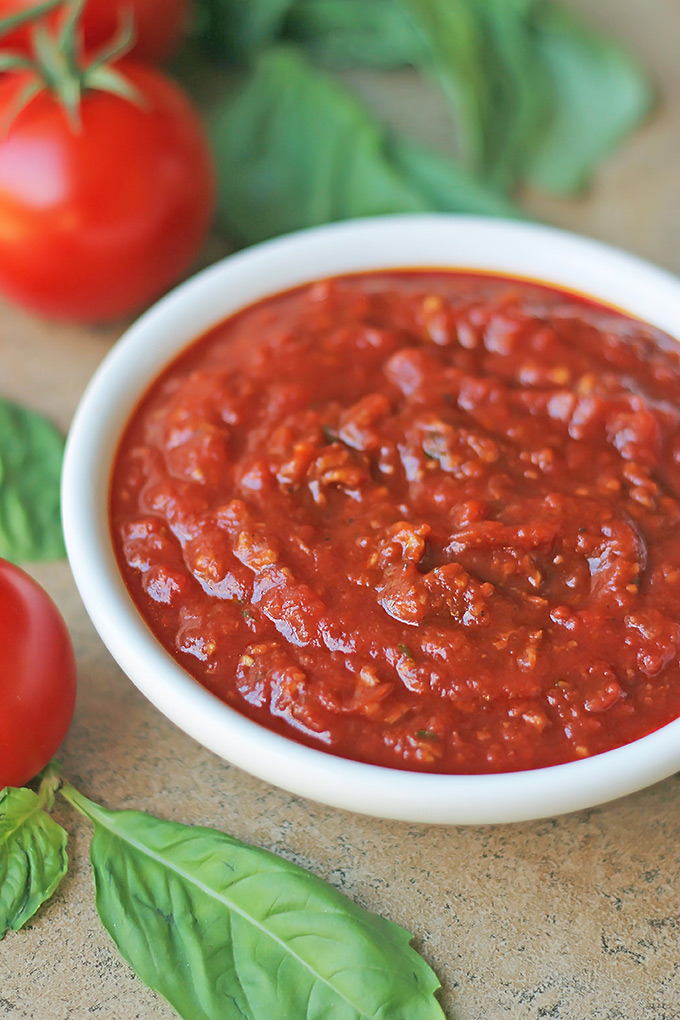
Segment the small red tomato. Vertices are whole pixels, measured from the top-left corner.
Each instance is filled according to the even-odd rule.
[[[198,115],[179,87],[158,70],[130,61],[115,65],[138,93],[138,102],[105,91],[89,90],[82,96],[79,127],[73,127],[57,98],[45,90],[32,99],[0,136],[0,291],[14,301],[46,316],[84,322],[112,320],[139,311],[176,282],[192,263],[206,237],[213,211],[215,190],[212,159]],[[0,119],[11,112],[31,76],[21,72],[0,78]]]
[[[64,738],[73,715],[76,691],[76,669],[73,648],[67,628],[56,606],[46,592],[26,573],[5,560],[0,560],[0,689],[3,708],[0,712],[0,786],[22,786],[37,774],[55,754]]]
[[[104,46],[112,40],[120,26],[122,17],[132,15],[135,27],[135,43],[132,51],[138,58],[156,63],[166,60],[172,53],[181,37],[188,18],[188,0],[87,0],[82,17],[82,29],[85,48],[91,50]],[[1,49],[13,49],[32,54],[31,27],[24,26],[0,40]],[[39,0],[0,0],[0,20],[21,13],[35,7]],[[64,15],[62,8],[58,8],[44,19],[52,27],[58,26]]]

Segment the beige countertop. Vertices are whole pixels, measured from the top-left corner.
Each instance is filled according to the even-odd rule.
[[[138,807],[170,819],[212,825],[295,860],[336,885],[363,906],[388,916],[415,932],[415,943],[442,980],[444,1009],[451,1020],[678,1020],[680,1016],[680,784],[678,776],[617,802],[559,818],[497,827],[436,827],[375,820],[326,808],[275,789],[226,764],[180,732],[141,696],[112,661],[88,621],[65,562],[33,571],[58,601],[70,627],[78,656],[80,684],[76,716],[61,756],[66,773],[86,793],[110,807]],[[677,0],[571,0],[592,20],[628,41],[654,74],[662,104],[647,125],[602,168],[591,194],[577,201],[529,200],[536,215],[619,245],[680,273],[680,5]],[[89,826],[62,804],[56,814],[70,834],[71,870],[54,898],[21,933],[9,933],[0,947],[0,1017],[62,1020],[100,1016],[117,1020],[172,1018],[175,1012],[133,975],[97,919],[88,859]],[[87,380],[121,329],[92,330],[50,325],[3,305],[0,309],[0,378],[3,393],[44,411],[66,429]],[[400,104],[410,87],[408,78],[399,77],[376,90],[377,104]]]

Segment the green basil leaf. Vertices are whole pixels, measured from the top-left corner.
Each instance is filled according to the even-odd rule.
[[[394,166],[427,197],[432,211],[453,212],[514,218],[526,216],[526,213],[508,199],[444,156],[409,140],[396,138],[389,141],[388,151]]]
[[[262,55],[241,94],[221,110],[213,126],[213,140],[220,168],[220,213],[232,237],[247,243],[306,227],[353,217],[402,212],[444,211],[509,216],[520,215],[516,207],[447,158],[413,142],[390,135],[369,112],[346,89],[307,63],[294,49],[279,46]]]
[[[497,101],[490,71],[492,56],[489,52],[488,39],[478,0],[394,0],[402,6],[413,26],[423,52],[421,67],[439,83],[454,112],[461,148],[470,167],[476,170],[484,167],[489,136],[494,123]]]
[[[488,56],[485,63],[494,98],[488,122],[483,126],[484,136],[483,162],[480,168],[481,175],[486,182],[504,192],[513,191],[522,178],[553,113],[554,103],[553,83],[535,43],[527,17],[529,4],[523,10],[505,0],[485,0],[478,7],[486,31]]]
[[[440,84],[451,105],[466,164],[479,178],[506,194],[519,182],[552,109],[552,83],[531,34],[530,17],[539,0],[395,0],[409,15],[415,32],[422,44],[419,66]]]
[[[589,28],[572,14],[552,4],[545,4],[536,23],[536,44],[552,75],[555,106],[552,118],[534,155],[529,172],[530,184],[560,194],[576,192],[586,186],[595,167],[644,118],[652,103],[652,89],[645,75],[622,47]]]
[[[15,562],[21,562],[58,559],[65,555],[60,514],[60,479],[64,440],[56,428],[44,418],[11,402],[0,399],[0,556]]]
[[[67,870],[66,833],[44,810],[44,799],[30,790],[6,787],[0,793],[0,939],[8,929],[19,930],[34,914],[44,901],[51,897]]]
[[[304,227],[365,215],[428,210],[428,201],[391,165],[386,148],[386,133],[375,118],[341,85],[311,67],[294,50],[280,46],[263,54],[242,91],[221,110],[213,125],[212,136],[219,168],[219,212],[232,237],[248,244]]]
[[[552,108],[552,81],[531,34],[528,20],[538,0],[346,0],[303,0],[292,7],[287,30],[310,49],[314,57],[335,66],[365,65],[391,67],[410,63],[422,68],[441,84],[453,107],[468,162],[478,175],[498,190],[508,193],[520,179]]]
[[[516,13],[524,17],[529,15],[542,4],[546,0],[501,0],[502,4],[507,8],[513,9]]]
[[[66,784],[61,792],[94,823],[91,857],[95,878],[97,907],[102,921],[126,959],[145,983],[161,993],[185,1020],[272,1020],[289,1016],[309,1020],[403,1020],[444,1020],[442,1011],[433,994],[440,985],[435,974],[410,946],[410,934],[394,923],[361,909],[332,887],[297,866],[266,851],[250,847],[216,830],[163,821],[138,811],[109,811],[95,804]]]
[[[362,67],[394,68],[409,64],[419,64],[424,58],[421,43],[405,10],[395,0],[299,0],[291,9],[286,28],[287,36],[304,45],[315,58],[333,67]]]

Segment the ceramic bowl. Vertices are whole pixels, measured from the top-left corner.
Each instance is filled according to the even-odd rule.
[[[156,640],[134,606],[117,567],[109,531],[107,502],[112,463],[121,433],[141,395],[167,362],[199,335],[240,308],[266,296],[318,278],[355,271],[404,267],[463,268],[528,278],[574,290],[613,305],[680,338],[680,281],[637,259],[593,241],[542,226],[511,221],[437,215],[362,220],[313,229],[272,241],[229,257],[180,286],[140,318],[118,342],[97,371],[80,404],[69,436],[63,474],[63,519],[69,559],[83,602],[104,643],[127,676],[162,713],[203,745],[239,767],[288,791],[340,808],[387,818],[430,823],[499,823],[531,819],[588,807],[642,788],[680,769],[680,719],[626,746],[568,764],[515,773],[486,775],[437,775],[409,772],[354,762],[300,744],[265,729],[226,706],[193,680]]]

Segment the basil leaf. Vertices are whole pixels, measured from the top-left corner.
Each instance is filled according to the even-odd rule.
[[[652,103],[652,87],[635,62],[622,47],[587,27],[571,13],[552,4],[546,4],[536,24],[536,44],[552,75],[555,106],[552,117],[531,163],[528,180],[537,187],[562,194],[578,191],[586,185],[595,167],[646,115]]]
[[[419,66],[438,81],[453,106],[459,128],[463,127],[463,145],[468,161],[478,174],[501,191],[510,191],[520,178],[552,106],[552,81],[531,35],[527,19],[538,0],[389,0],[304,0],[294,5],[288,20],[288,31],[311,50],[313,56],[335,66],[365,65],[391,67],[409,64]]]
[[[395,0],[302,0],[294,5],[287,20],[286,35],[307,47],[316,59],[335,67],[351,67],[364,66],[390,68],[419,63],[424,57],[421,44],[406,11]]]
[[[288,20],[288,30],[318,58],[337,67],[363,65],[394,67],[409,63],[421,67],[439,82],[453,107],[459,129],[463,129],[463,145],[469,164],[497,189],[507,192],[513,188],[520,178],[552,107],[552,81],[530,32],[528,18],[538,0],[370,0],[304,0],[293,7]]]
[[[428,0],[395,0],[410,16],[414,31],[421,41],[420,67],[439,83],[452,108],[466,164],[483,180],[503,192],[510,192],[518,183],[550,113],[552,105],[552,86],[540,53],[533,41],[529,19],[538,0]]]
[[[213,141],[220,167],[220,215],[233,237],[248,243],[309,226],[354,217],[399,212],[444,211],[510,216],[519,215],[516,207],[443,156],[407,140],[390,135],[347,90],[311,66],[293,49],[279,46],[262,55],[242,92],[220,113],[213,126]]]
[[[64,440],[56,428],[44,418],[11,402],[0,399],[0,556],[16,562],[58,559],[65,555],[60,514],[60,479]]]
[[[491,104],[489,120],[483,125],[484,139],[483,163],[480,167],[481,175],[486,182],[504,192],[511,192],[521,180],[546,126],[552,115],[554,102],[553,83],[533,39],[527,17],[529,10],[514,7],[505,0],[485,0],[478,7],[486,31],[488,56],[485,62],[494,99]]]
[[[278,47],[262,55],[244,88],[220,113],[211,132],[220,170],[218,187],[220,215],[235,239],[250,243],[300,228],[363,215],[428,210],[428,202],[392,166],[386,152],[386,134],[372,115],[339,84],[310,67],[293,49]]]
[[[440,84],[452,107],[466,164],[483,180],[502,192],[509,192],[527,175],[536,186],[563,194],[583,187],[597,163],[639,123],[651,104],[651,90],[644,76],[621,47],[588,28],[576,15],[544,0],[303,0],[292,7],[288,27],[319,58],[342,66],[360,64],[389,67],[412,62]]]
[[[44,810],[44,799],[30,790],[6,787],[0,793],[0,939],[8,929],[19,930],[34,914],[44,901],[51,897],[67,870],[66,833]]]
[[[421,66],[439,83],[454,112],[461,146],[469,166],[478,170],[485,165],[489,125],[495,124],[495,111],[497,99],[489,72],[490,66],[487,33],[477,4],[472,0],[395,0],[401,5],[411,21],[424,53]]]
[[[504,217],[521,217],[527,215],[508,199],[444,156],[406,139],[393,138],[388,145],[389,154],[394,165],[428,200],[430,209],[434,211],[453,212]]]
[[[253,1020],[293,1017],[309,1020],[356,1020],[379,1017],[383,1020],[443,1020],[443,1013],[433,994],[439,985],[435,974],[409,945],[411,935],[398,925],[359,908],[332,887],[297,866],[263,850],[250,847],[216,830],[163,821],[138,811],[110,811],[95,805],[67,783],[61,792],[95,824],[91,850],[99,916],[125,957],[145,983],[161,993],[185,1020],[223,1020],[230,1017]]]

